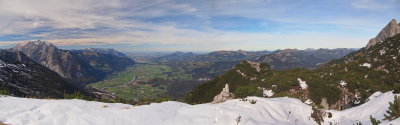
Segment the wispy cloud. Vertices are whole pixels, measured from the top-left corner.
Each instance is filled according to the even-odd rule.
[[[399,4],[400,2],[397,0],[359,0],[352,3],[352,4],[355,8],[366,9],[383,9],[399,7],[400,6]]]
[[[169,50],[171,49],[201,51],[199,50],[237,49],[260,50],[265,49],[323,47],[360,47],[388,21],[393,18],[399,18],[395,10],[399,10],[399,6],[393,5],[400,2],[393,0],[384,0],[384,2],[368,0],[361,0],[349,1],[345,0],[331,1],[323,1],[301,0],[297,1],[283,0],[278,1],[272,0],[225,0],[221,1],[209,0],[182,1],[176,0],[74,0],[0,0],[0,46],[8,46],[20,41],[39,39],[48,40],[60,46],[103,46],[120,44],[129,46],[154,45],[154,49]],[[146,46],[146,50],[150,50],[151,46]],[[367,12],[359,9],[369,9]],[[341,40],[348,42],[342,44]],[[174,45],[179,47],[172,47],[168,45]],[[379,10],[373,10],[380,6]],[[382,11],[388,12],[382,15]],[[130,50],[122,47],[120,49]]]

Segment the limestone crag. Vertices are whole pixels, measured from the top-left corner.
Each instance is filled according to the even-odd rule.
[[[368,48],[376,44],[385,40],[386,38],[391,37],[399,33],[400,33],[400,23],[399,25],[395,19],[394,19],[390,21],[379,33],[376,37],[371,39],[368,43],[366,47]]]
[[[64,78],[68,79],[75,83],[79,83],[84,82],[93,81],[97,79],[97,77],[102,75],[100,71],[95,69],[88,64],[79,59],[78,55],[71,51],[67,50],[62,50],[58,48],[54,45],[48,42],[39,40],[37,41],[30,41],[17,44],[15,47],[11,48],[11,51],[17,52],[19,51],[25,54],[30,58],[40,64],[52,70],[57,73]]]
[[[234,99],[234,97],[233,93],[230,93],[229,90],[229,85],[227,84],[225,84],[225,86],[221,92],[221,93],[215,96],[213,101],[212,102],[213,104],[225,102],[227,100]]]

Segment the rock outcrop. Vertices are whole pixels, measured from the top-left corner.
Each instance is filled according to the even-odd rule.
[[[84,83],[97,80],[100,77],[104,75],[101,71],[97,70],[81,60],[79,58],[74,52],[67,50],[62,50],[58,48],[54,45],[48,42],[39,40],[37,41],[30,41],[22,43],[17,44],[15,47],[11,48],[12,51],[17,52],[19,51],[24,53],[30,58],[40,64],[52,70],[57,73],[64,78],[65,78],[74,83]]]
[[[391,37],[399,33],[400,33],[400,23],[399,25],[395,19],[394,19],[390,21],[379,33],[376,37],[371,39],[368,43],[366,47],[368,48],[376,44],[385,40],[386,38]]]
[[[334,104],[328,104],[327,99],[328,98],[324,98],[320,99],[322,100],[320,105],[325,109],[330,110],[343,110],[351,107],[355,105],[357,105],[361,103],[360,94],[357,89],[355,92],[351,92],[349,89],[344,86],[340,86],[341,94],[338,101]]]
[[[94,48],[82,50],[63,50],[58,48],[54,45],[46,41],[39,41],[30,41],[17,44],[15,47],[11,48],[11,50],[16,52],[18,51],[22,52],[35,61],[40,64],[52,70],[57,73],[64,78],[73,83],[76,83],[76,85],[93,82],[101,79],[108,73],[115,71],[121,70],[130,65],[134,65],[134,61],[125,55],[113,49],[98,49]]]
[[[233,93],[230,93],[229,90],[229,85],[227,84],[225,84],[225,86],[221,92],[221,93],[215,96],[213,101],[211,102],[214,104],[224,102],[227,100],[234,99],[234,97]]]

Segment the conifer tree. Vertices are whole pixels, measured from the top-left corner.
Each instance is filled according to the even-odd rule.
[[[396,96],[395,97],[395,98],[394,102],[389,102],[390,106],[388,111],[385,112],[388,114],[384,114],[385,119],[383,120],[390,120],[388,121],[394,120],[400,117],[400,99],[399,99],[400,97]]]
[[[373,125],[377,125],[381,123],[382,122],[372,117],[372,115],[370,115],[370,120],[372,124]]]

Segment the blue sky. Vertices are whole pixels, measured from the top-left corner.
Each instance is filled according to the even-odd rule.
[[[400,19],[400,0],[150,0],[32,0],[0,0],[0,48],[12,47],[15,43],[31,40],[46,40],[64,49],[75,49],[91,47],[112,48],[127,52],[176,51],[204,51],[227,50],[270,50],[290,48],[304,49],[309,48],[361,48],[373,37],[392,19]]]

